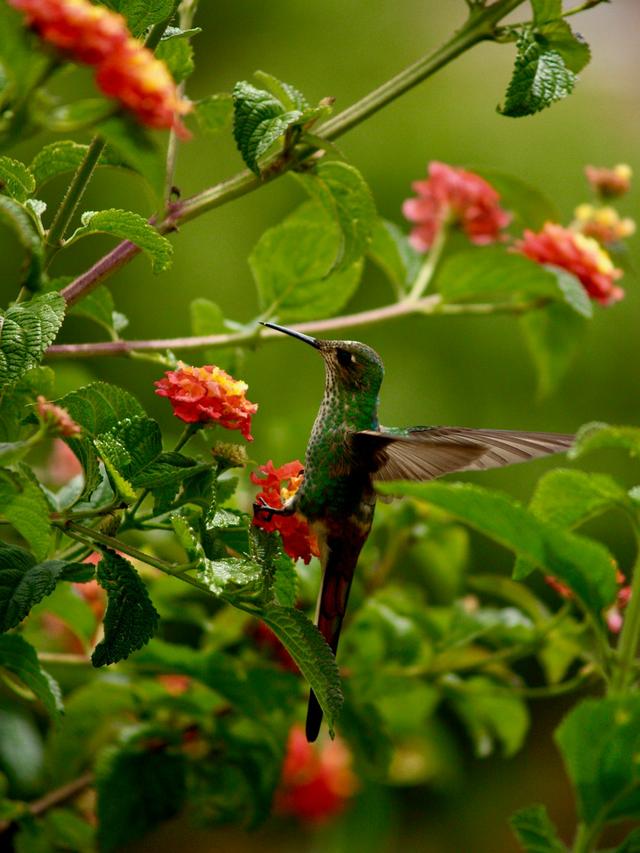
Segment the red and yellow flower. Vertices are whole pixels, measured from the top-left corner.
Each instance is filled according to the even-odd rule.
[[[240,380],[236,380],[220,368],[210,365],[199,367],[190,366],[179,362],[178,370],[166,372],[164,378],[156,382],[156,393],[169,399],[175,415],[186,423],[200,423],[211,426],[217,424],[227,429],[238,430],[249,441],[253,440],[250,433],[252,416],[257,412],[258,405],[246,399],[245,393],[248,388],[247,384]]]
[[[180,116],[191,110],[191,103],[180,96],[176,84],[164,63],[156,58],[142,43],[131,36],[124,17],[101,6],[96,6],[87,0],[7,0],[10,4],[24,14],[28,25],[45,41],[63,51],[76,61],[97,67],[96,81],[104,93],[117,99],[135,114],[141,122],[155,128],[172,128],[183,137],[188,136],[188,132],[180,120]]]
[[[264,530],[280,532],[285,552],[294,559],[302,559],[308,564],[312,556],[319,556],[318,544],[305,519],[299,514],[285,516],[275,515],[269,518],[268,511],[263,514],[258,511],[254,516],[253,523]],[[296,493],[303,480],[304,470],[302,465],[297,459],[275,469],[271,460],[258,468],[264,477],[254,472],[249,478],[256,485],[261,486],[261,491],[257,497],[257,503],[263,502],[268,508],[281,509],[286,501]]]
[[[594,239],[603,244],[608,244],[618,242],[634,234],[636,229],[636,224],[630,217],[621,218],[616,209],[610,206],[597,207],[586,203],[578,206],[574,212],[574,220],[571,225],[571,229]]]
[[[618,164],[612,168],[602,167],[596,167],[589,165],[585,167],[585,173],[588,181],[594,191],[603,198],[619,197],[629,191],[632,174],[632,170],[630,166],[626,164]]]
[[[511,215],[500,207],[498,193],[491,185],[477,174],[433,160],[428,167],[429,179],[415,182],[411,185],[419,197],[406,200],[403,205],[403,213],[408,220],[416,224],[409,235],[410,242],[418,251],[426,251],[431,247],[440,229],[447,223],[458,224],[474,245],[485,245],[501,240],[501,231],[511,222]]]
[[[325,822],[342,812],[358,788],[358,781],[351,767],[352,757],[346,745],[338,736],[332,741],[312,745],[307,742],[303,728],[296,724],[290,731],[280,784],[275,796],[275,809],[279,814],[297,817],[302,823],[315,824]]]
[[[547,222],[539,233],[526,229],[523,238],[515,244],[517,251],[539,264],[550,264],[564,269],[578,278],[590,297],[605,305],[618,301],[624,297],[624,290],[614,283],[623,276],[622,270],[616,268],[607,252],[592,238],[555,223]]]

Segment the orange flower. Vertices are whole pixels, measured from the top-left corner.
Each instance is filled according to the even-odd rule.
[[[571,225],[572,230],[593,238],[599,242],[605,244],[618,242],[630,236],[635,232],[636,224],[631,218],[621,218],[616,210],[609,206],[598,207],[588,204],[581,204],[574,210],[574,220]]]
[[[412,186],[419,197],[406,200],[403,205],[403,213],[408,220],[418,224],[410,233],[410,242],[418,251],[426,251],[431,247],[438,232],[443,225],[450,222],[458,224],[474,244],[481,245],[499,241],[501,230],[509,224],[512,216],[500,207],[498,194],[489,183],[474,173],[433,160],[428,167],[429,176],[427,180],[414,182]]]
[[[178,370],[166,372],[165,378],[155,382],[157,394],[168,398],[176,416],[187,423],[202,423],[210,425],[218,424],[227,429],[233,430],[238,429],[248,441],[254,440],[250,434],[252,415],[256,413],[258,405],[246,400],[245,393],[248,387],[245,382],[234,379],[221,369],[212,365],[197,367],[189,366],[179,362]]]
[[[7,0],[11,5],[24,13],[27,23],[44,40],[69,54],[74,60],[97,67],[96,81],[105,94],[116,98],[127,108],[133,111],[141,122],[155,128],[172,128],[184,138],[189,133],[178,118],[191,109],[190,103],[180,97],[176,85],[165,64],[159,60],[140,42],[132,38],[124,17],[101,6],[96,6],[87,0]]]
[[[36,403],[37,412],[41,421],[49,427],[52,432],[65,437],[75,437],[81,434],[82,430],[80,426],[75,422],[64,408],[56,405],[48,400],[42,395],[38,395]]]
[[[254,516],[253,524],[267,531],[279,531],[285,552],[294,559],[301,559],[308,564],[312,556],[319,556],[318,544],[305,519],[297,514],[286,516],[273,515],[268,521],[257,511]],[[258,502],[262,501],[271,508],[280,509],[289,498],[293,496],[302,483],[304,469],[299,461],[295,460],[276,469],[271,460],[258,469],[266,476],[261,478],[255,471],[250,477],[253,483],[263,488],[257,497]]]
[[[303,729],[300,725],[294,725],[290,731],[280,784],[275,796],[275,808],[278,813],[297,817],[303,823],[316,824],[325,822],[343,811],[348,801],[357,790],[358,781],[351,767],[351,755],[345,743],[337,736],[335,740],[319,744],[308,744]]]
[[[629,191],[632,174],[631,167],[626,164],[618,164],[612,168],[588,166],[585,167],[585,173],[588,181],[594,191],[604,198],[618,197]]]
[[[151,52],[134,39],[129,38],[121,50],[114,54],[100,65],[96,77],[98,85],[105,93],[118,99],[128,108],[134,112],[142,123],[155,128],[172,128],[183,138],[188,138],[190,134],[178,118],[191,110],[191,104],[179,96],[175,83],[163,61],[157,60]]]
[[[547,222],[539,233],[525,229],[523,239],[516,243],[516,250],[538,263],[554,265],[566,270],[579,279],[589,296],[605,305],[618,301],[624,297],[624,291],[613,283],[623,275],[622,270],[615,267],[606,251],[593,239],[558,224]]]

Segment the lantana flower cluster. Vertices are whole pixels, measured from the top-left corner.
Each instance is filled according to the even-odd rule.
[[[357,790],[358,781],[351,767],[352,758],[347,746],[338,736],[332,741],[315,744],[308,743],[302,726],[295,725],[290,732],[279,786],[275,796],[275,809],[279,814],[295,817],[303,823],[315,825],[326,822],[342,812]]]
[[[553,222],[546,222],[540,231],[527,230],[513,245],[513,250],[542,265],[552,265],[563,269],[577,277],[590,297],[605,306],[623,298],[625,292],[616,283],[623,275],[622,270],[616,267],[605,247],[618,242],[634,233],[635,223],[630,218],[622,218],[612,206],[601,207],[585,204],[576,208],[574,220],[569,227]],[[408,239],[419,252],[429,250],[444,227],[458,226],[473,244],[482,245],[505,240],[504,230],[511,222],[511,215],[500,206],[500,196],[488,182],[472,172],[434,161],[428,167],[429,179],[413,183],[418,198],[407,199],[403,205],[404,216],[414,225]],[[585,171],[590,184],[601,199],[620,196],[630,188],[631,170],[627,165],[619,165],[611,169],[588,166]]]
[[[265,513],[256,512],[253,521],[255,525],[267,531],[276,531],[280,533],[285,552],[294,559],[301,559],[308,564],[312,556],[319,556],[318,544],[305,519],[297,514],[283,516],[275,514],[269,517],[268,509]],[[266,464],[258,468],[264,476],[252,472],[250,479],[255,484],[261,486],[261,490],[256,499],[258,504],[264,503],[267,508],[280,509],[299,490],[304,474],[302,465],[297,459],[276,468],[270,459]]]
[[[191,109],[190,102],[181,97],[167,66],[139,41],[132,37],[124,17],[101,6],[94,5],[88,0],[8,0],[9,4],[24,14],[28,25],[45,41],[63,51],[78,62],[93,66],[96,70],[96,82],[104,93],[119,100],[123,106],[132,111],[142,123],[155,128],[172,128],[183,138],[189,135],[179,118]]]

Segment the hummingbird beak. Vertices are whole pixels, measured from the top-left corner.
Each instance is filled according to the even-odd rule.
[[[261,325],[288,335],[308,344],[317,349],[319,349],[320,345],[318,340],[312,337],[295,330],[269,322],[261,322]]]

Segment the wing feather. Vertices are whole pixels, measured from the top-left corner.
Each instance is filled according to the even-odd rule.
[[[370,459],[373,479],[383,481],[402,479],[419,480],[430,480],[454,471],[482,470],[509,465],[566,450],[571,446],[574,436],[565,434],[476,429],[449,427],[417,427],[400,434],[382,428],[378,431],[368,430],[359,432],[353,437],[354,449],[360,458]]]

